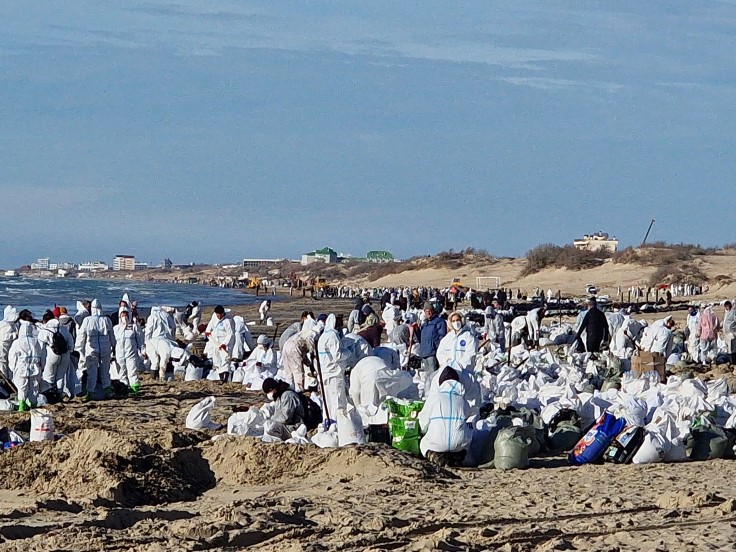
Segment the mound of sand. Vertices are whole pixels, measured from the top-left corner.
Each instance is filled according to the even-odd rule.
[[[205,490],[214,486],[214,478],[196,449],[166,450],[154,439],[135,438],[104,430],[85,429],[57,442],[29,443],[0,455],[0,488],[8,490],[28,489],[37,493],[81,502],[110,503],[131,506],[193,499]]]
[[[322,449],[310,445],[268,444],[254,438],[239,436],[230,436],[202,446],[202,457],[207,461],[217,480],[229,485],[264,484],[277,480],[302,480],[306,477],[330,480],[350,481],[357,478],[408,478],[414,481],[456,477],[451,473],[435,467],[423,461],[391,448],[375,445],[334,449]]]

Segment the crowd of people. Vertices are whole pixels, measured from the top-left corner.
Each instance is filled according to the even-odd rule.
[[[164,380],[174,365],[186,373],[200,371],[197,377],[241,383],[249,389],[262,390],[274,404],[275,417],[286,435],[307,420],[309,407],[297,396],[311,390],[326,425],[336,424],[340,413],[359,406],[362,412],[375,412],[388,397],[426,401],[419,420],[424,435],[420,449],[427,455],[457,457],[468,444],[465,427],[468,417],[477,415],[486,395],[481,383],[483,370],[491,371],[487,364],[478,369],[479,359],[495,358],[506,364],[543,345],[567,345],[571,351],[595,355],[607,349],[625,365],[639,350],[662,356],[669,365],[688,358],[701,363],[714,362],[724,349],[730,362],[736,364],[736,312],[727,300],[723,305],[726,314],[721,322],[710,305],[692,305],[685,326],[677,331],[671,315],[649,324],[615,304],[605,313],[592,296],[572,325],[546,326],[544,305],[518,315],[508,301],[510,289],[464,297],[454,289],[408,288],[361,293],[348,315],[305,312],[281,334],[277,349],[265,333],[254,339],[244,318],[218,305],[205,325],[201,306],[193,301],[183,312],[169,307],[152,307],[147,319],[139,316],[137,304],[124,296],[113,314],[104,314],[98,300],[79,302],[73,317],[63,306],[50,309],[37,321],[31,312],[6,306],[0,328],[0,377],[16,389],[19,410],[29,410],[45,400],[80,397],[86,401],[116,395],[115,381],[133,395],[140,394],[139,372],[149,370]],[[270,300],[263,301],[258,310],[260,324],[272,324]],[[457,304],[465,298],[467,308],[460,310]]]

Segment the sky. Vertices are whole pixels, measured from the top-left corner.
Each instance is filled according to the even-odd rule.
[[[373,249],[387,249],[400,258],[474,246],[501,256],[519,256],[539,243],[570,243],[575,238],[601,229],[619,237],[623,246],[640,243],[652,218],[656,220],[650,239],[716,245],[734,241],[736,98],[736,1],[706,2],[673,1],[559,2],[553,0],[476,2],[392,1],[106,1],[33,2],[5,0],[0,6],[0,266],[14,267],[41,257],[77,261],[131,254],[144,261],[223,262],[245,258],[291,257],[326,245],[359,256]]]

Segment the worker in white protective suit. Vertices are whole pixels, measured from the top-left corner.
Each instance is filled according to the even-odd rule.
[[[496,344],[502,352],[506,352],[506,338],[505,315],[513,315],[513,310],[502,310],[500,302],[494,298],[491,303],[486,307],[484,312],[485,316],[485,322],[484,329],[487,339],[492,343]]]
[[[4,317],[0,324],[0,372],[5,378],[10,379],[13,377],[9,365],[9,352],[13,342],[17,339],[19,323],[19,313],[14,307],[7,305],[4,310]]]
[[[140,327],[135,320],[131,320],[132,316],[128,309],[121,309],[119,312],[119,322],[114,328],[114,332],[116,344],[115,349],[115,358],[120,370],[121,381],[128,386],[131,394],[136,395],[140,395],[140,385],[137,374],[141,356],[144,349],[144,337]]]
[[[363,358],[373,355],[373,349],[366,339],[356,333],[349,333],[342,338],[343,347],[352,351],[352,357],[347,364],[351,367],[356,365]]]
[[[61,325],[50,310],[43,314],[43,326],[39,328],[38,339],[43,348],[44,364],[41,387],[41,392],[45,392],[50,389],[54,389],[60,394],[65,393],[69,398],[73,398],[76,385],[76,375],[73,370],[71,359],[71,354],[74,349],[74,341],[68,329]],[[60,350],[54,346],[54,337],[55,333],[63,338],[65,346]]]
[[[165,311],[163,307],[157,307],[155,306],[151,308],[150,315],[146,321],[144,333],[144,342],[145,354],[151,362],[151,370],[158,373],[158,376],[161,381],[165,380],[167,368],[170,361],[172,348],[178,346],[174,340],[175,324],[171,315]]]
[[[325,323],[324,331],[318,341],[317,348],[319,361],[324,387],[324,403],[327,409],[326,415],[334,421],[338,408],[347,408],[347,393],[345,379],[345,372],[347,364],[352,356],[352,351],[343,344],[340,332],[341,328],[336,327],[336,318],[334,314],[330,314]]]
[[[263,324],[265,323],[268,317],[268,313],[270,312],[271,308],[271,300],[264,300],[259,307],[260,323]]]
[[[199,326],[201,322],[202,314],[202,308],[198,301],[192,301],[189,306],[191,307],[191,311],[188,317],[188,321],[192,326],[196,330]]]
[[[641,334],[644,327],[639,321],[628,315],[622,324],[614,335],[611,344],[610,349],[613,354],[620,359],[631,359],[641,338]]]
[[[241,316],[234,316],[233,318],[235,333],[235,341],[232,354],[232,358],[236,360],[243,360],[248,356],[247,353],[254,350],[255,344],[251,333],[243,317]]]
[[[540,308],[535,308],[529,311],[526,316],[527,332],[533,347],[538,347],[540,336],[540,329],[545,312],[545,307],[538,307]]]
[[[696,305],[690,305],[688,315],[686,320],[687,336],[687,350],[691,359],[697,362],[699,358],[699,348],[698,327],[700,315],[700,312]]]
[[[401,311],[399,306],[391,303],[387,303],[382,312],[382,318],[384,322],[384,329],[389,337],[395,328],[401,319]]]
[[[399,353],[395,347],[387,346],[382,345],[373,349],[373,355],[380,358],[392,369],[398,370],[401,369],[401,363]],[[351,366],[351,368],[356,365],[355,364]]]
[[[226,380],[230,370],[230,363],[236,339],[235,332],[235,323],[231,316],[227,313],[222,305],[216,305],[213,315],[206,329],[205,334],[208,338],[208,355],[213,360],[213,365],[222,379]]]
[[[77,326],[77,330],[82,325],[83,320],[91,314],[91,301],[77,301],[76,304],[77,308],[77,312],[74,317],[74,320]]]
[[[304,390],[305,365],[309,366],[308,349],[306,341],[298,334],[293,335],[285,342],[281,351],[281,361],[283,365],[285,377],[285,381],[291,385],[293,389],[299,392]]]
[[[36,330],[32,321],[21,320],[18,329],[18,336],[11,346],[9,352],[9,365],[13,375],[13,382],[17,389],[18,411],[26,411],[36,406],[40,388],[41,376],[43,368],[43,348],[36,336]]]
[[[395,397],[403,399],[414,400],[418,399],[419,393],[412,376],[409,372],[393,368],[386,363],[383,359],[377,356],[369,356],[359,361],[350,373],[350,387],[349,394],[353,404],[366,407],[371,406],[378,407],[387,397]]]
[[[726,351],[729,356],[729,363],[732,365],[736,365],[736,312],[731,301],[725,301],[724,306],[725,313],[722,326],[724,335],[723,337],[726,347]]]
[[[91,304],[91,314],[84,319],[78,331],[75,348],[85,359],[87,374],[87,392],[84,398],[85,401],[90,401],[93,397],[98,378],[101,380],[106,398],[113,396],[113,389],[111,385],[110,370],[110,363],[112,351],[115,345],[115,340],[111,320],[103,314],[99,300],[95,299]]]
[[[671,315],[663,319],[655,321],[652,325],[645,328],[643,334],[640,345],[643,350],[663,355],[666,360],[672,352],[673,344],[673,337],[671,329],[675,326],[675,322]]]
[[[262,374],[267,373],[272,377],[276,375],[277,371],[277,361],[276,354],[272,347],[272,343],[270,338],[264,334],[260,334],[257,339],[257,345],[248,358],[249,361],[255,360],[257,366]]]
[[[460,465],[470,444],[472,437],[472,431],[466,422],[469,415],[469,408],[464,396],[465,390],[456,371],[449,367],[440,370],[438,391],[429,395],[422,410],[419,415],[419,424],[423,436],[420,442],[420,452],[431,462],[443,465]]]
[[[466,327],[463,315],[457,312],[452,312],[448,318],[448,332],[441,340],[438,347],[436,355],[439,367],[442,368],[449,366],[457,370],[468,369],[473,370],[477,351],[477,340],[471,331]]]
[[[613,310],[609,313],[606,313],[606,317],[609,327],[609,332],[612,337],[612,341],[614,340],[616,335],[618,331],[622,326],[625,322],[625,318],[624,314],[620,311],[620,307],[618,303],[614,303],[612,306]]]

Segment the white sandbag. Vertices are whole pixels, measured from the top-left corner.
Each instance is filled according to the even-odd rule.
[[[195,367],[193,364],[189,364],[186,368],[184,380],[187,381],[197,381],[202,379],[203,375],[203,368],[199,367]]]
[[[0,411],[11,411],[15,410],[16,406],[14,402],[10,400],[6,399],[2,399],[1,401],[0,399]]]
[[[211,381],[220,381],[220,377],[218,372],[217,370],[213,368],[208,374],[206,378],[206,380]]]
[[[242,383],[244,379],[245,371],[241,368],[237,368],[233,371],[231,379],[232,383]]]
[[[222,428],[221,424],[216,423],[211,420],[211,414],[216,404],[216,400],[215,397],[207,397],[194,405],[186,417],[186,428],[197,430],[203,429],[212,430],[216,430]]]
[[[291,438],[286,441],[285,443],[302,445],[307,444],[311,444],[311,442],[307,435],[308,431],[306,426],[302,423],[296,430],[291,432]]]
[[[311,439],[313,444],[314,444],[321,448],[337,448],[339,443],[338,435],[333,425],[326,431],[324,431],[321,425],[319,430]]]
[[[659,463],[664,461],[665,457],[671,446],[667,441],[665,437],[655,425],[651,431],[648,426],[642,444],[632,459],[632,464],[646,464]]]
[[[646,418],[648,411],[647,402],[627,394],[623,393],[618,397],[617,402],[607,409],[618,418],[625,418],[628,426],[643,427],[646,425]]]
[[[263,426],[264,420],[262,412],[257,408],[251,408],[245,412],[238,412],[234,413],[228,418],[227,427],[227,433],[233,435],[244,435],[254,437],[261,437],[264,432]]]
[[[347,408],[338,408],[336,415],[338,438],[339,447],[356,444],[365,444],[365,439],[362,421],[360,416],[357,410],[354,406],[349,404]]]
[[[729,392],[727,381],[725,378],[719,378],[719,379],[708,381],[706,385],[707,387],[707,399],[710,401],[723,397],[728,396]]]
[[[53,415],[49,410],[38,408],[31,410],[31,420],[30,441],[53,441],[55,428]]]

